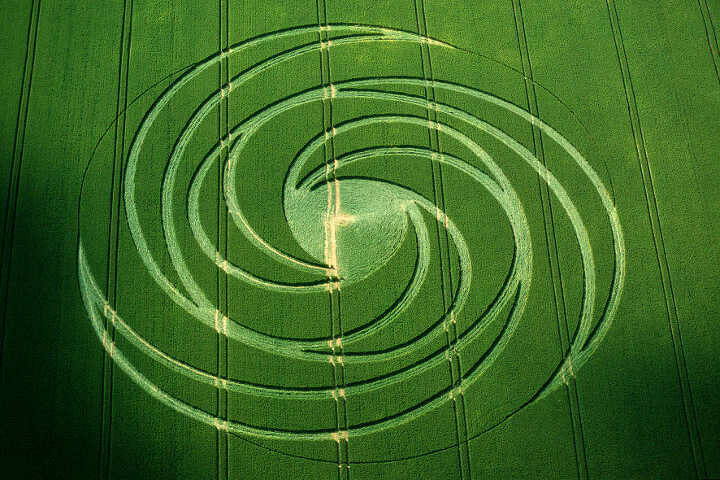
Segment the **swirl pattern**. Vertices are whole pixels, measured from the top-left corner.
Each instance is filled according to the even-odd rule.
[[[405,92],[429,87],[429,79],[402,76],[347,79],[300,91],[261,108],[244,118],[194,163],[189,160],[188,146],[221,103],[231,96],[247,94],[246,87],[265,72],[324,50],[384,42],[425,46],[442,51],[458,51],[452,45],[409,32],[379,27],[344,24],[297,28],[265,35],[237,44],[188,68],[155,100],[138,127],[126,157],[123,204],[132,240],[147,272],[164,294],[196,321],[229,340],[275,355],[287,362],[308,362],[320,368],[370,369],[393,362],[406,362],[400,369],[355,381],[306,389],[226,377],[191,364],[156,346],[136,325],[138,320],[126,319],[109,300],[97,280],[96,268],[87,252],[87,219],[92,217],[92,182],[85,182],[81,206],[78,264],[81,293],[95,332],[115,364],[151,396],[189,417],[224,431],[257,439],[337,442],[380,432],[390,431],[462,397],[496,362],[521,323],[533,282],[533,250],[530,227],[520,196],[499,163],[479,144],[455,125],[475,130],[494,139],[546,183],[570,223],[581,257],[583,299],[571,346],[531,400],[536,401],[562,386],[567,374],[579,369],[600,345],[617,310],[625,275],[625,252],[621,225],[610,193],[584,156],[554,128],[516,105],[476,88],[433,78],[432,89],[475,104],[487,104],[537,128],[572,160],[597,196],[610,225],[614,271],[605,308],[597,309],[596,267],[591,240],[578,207],[559,180],[528,148],[499,128],[463,107]],[[286,338],[250,327],[215,303],[190,265],[177,229],[186,220],[198,250],[221,273],[257,289],[291,295],[334,294],[352,285],[359,285],[386,266],[411,236],[417,246],[416,265],[400,297],[380,315],[354,329],[317,338]],[[456,374],[451,382],[423,400],[396,413],[336,429],[305,426],[296,429],[255,425],[251,418],[219,418],[153,382],[108,335],[110,326],[131,347],[170,371],[204,385],[265,401],[352,402],[354,398],[411,382],[434,368],[455,362],[499,321],[501,326],[484,355]],[[375,163],[412,165],[430,161],[463,175],[471,187],[484,190],[502,210],[512,231],[512,261],[505,281],[487,310],[463,328],[457,320],[463,313],[475,281],[470,245],[459,227],[439,205],[411,188],[382,178],[342,175],[354,166]],[[258,161],[247,149],[254,136],[273,121],[303,106],[331,102],[365,100],[432,111],[435,119],[403,113],[360,115],[333,125],[313,136],[287,165],[282,194],[283,213],[295,241],[309,257],[290,254],[259,234],[244,212],[241,198],[243,168]],[[141,199],[137,187],[152,130],[161,128],[157,120],[189,87],[213,67],[276,42],[294,43],[292,47],[247,67],[205,98],[176,137],[159,185],[161,226],[166,249],[162,254],[149,242],[146,209],[152,207],[152,200]],[[352,351],[351,347],[385,333],[418,300],[433,259],[428,221],[436,221],[446,233],[458,266],[458,282],[441,317],[430,319],[422,332],[379,350]],[[224,254],[206,225],[203,199],[211,175],[222,170],[222,198],[234,228],[268,260],[308,278],[304,281],[291,282],[258,274]],[[336,155],[331,143],[372,127],[426,129],[462,146],[470,154],[467,158],[418,145],[369,145]],[[187,185],[180,185],[183,170],[195,169]],[[319,33],[324,40],[302,44],[303,39]],[[185,196],[187,218],[176,218]],[[442,338],[448,338],[443,348],[434,348]]]

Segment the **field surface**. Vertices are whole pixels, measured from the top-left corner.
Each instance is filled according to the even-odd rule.
[[[4,74],[0,80],[0,475],[9,479],[568,479],[720,479],[720,45],[718,0],[629,1],[327,0],[261,2],[254,0],[115,0],[111,1],[3,0],[0,43]]]

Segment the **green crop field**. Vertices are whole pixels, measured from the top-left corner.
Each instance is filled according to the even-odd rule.
[[[712,0],[633,1],[629,0],[349,0],[271,1],[243,0],[3,0],[0,34],[3,73],[0,96],[0,479],[353,479],[720,479],[720,1]]]

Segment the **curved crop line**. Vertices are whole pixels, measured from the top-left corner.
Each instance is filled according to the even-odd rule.
[[[618,215],[612,198],[597,174],[581,154],[563,137],[557,131],[535,116],[511,103],[483,92],[455,84],[436,80],[432,82],[437,88],[450,90],[480,99],[501,107],[523,118],[543,131],[567,152],[590,180],[595,188],[608,215],[612,232],[616,261],[616,267],[613,282],[614,287],[600,325],[595,331],[593,338],[588,338],[591,332],[595,290],[594,271],[594,262],[587,232],[581,219],[568,194],[554,176],[523,146],[499,129],[468,113],[447,105],[431,102],[431,107],[460,119],[492,135],[521,156],[548,184],[570,218],[580,244],[584,267],[584,284],[585,294],[579,328],[574,342],[566,361],[574,363],[574,367],[568,363],[568,369],[579,368],[595,350],[604,337],[615,314],[624,284],[625,272],[625,250],[622,230]],[[345,82],[337,85],[338,96],[342,96],[344,87],[354,88],[382,84],[423,86],[425,81],[416,79],[384,77],[384,78]],[[383,98],[399,100],[407,95],[378,92],[374,91],[373,98]],[[408,102],[422,106],[427,102],[417,96],[414,101]],[[561,381],[561,375],[557,374],[552,386],[557,386]]]
[[[466,248],[460,247],[465,245],[459,232],[453,224],[448,222],[451,234],[461,253],[462,267],[460,271],[467,272],[467,267],[469,264],[469,255]],[[437,209],[427,201],[422,198],[419,198],[420,204],[430,212],[437,212]],[[419,410],[415,410],[416,413],[421,412],[442,400],[443,399],[439,398],[425,405]],[[406,118],[398,117],[397,120],[404,121],[414,121],[419,122],[422,120],[418,119]],[[462,388],[468,384],[468,381],[461,383],[460,388]],[[529,238],[529,234],[525,233],[525,235],[521,235],[521,238]],[[493,356],[488,357],[492,362],[498,353]],[[446,223],[447,218],[439,218],[444,223]],[[453,134],[453,130],[449,128],[447,133]],[[461,281],[461,291],[466,289],[464,289]],[[476,148],[480,153],[481,151],[478,146]],[[485,370],[477,370],[477,372],[481,372]],[[462,340],[459,344],[463,344]],[[527,289],[522,290],[527,292]]]
[[[228,379],[210,373],[187,364],[160,350],[141,336],[124,321],[107,303],[89,268],[83,246],[80,243],[79,260],[80,279],[87,311],[102,311],[102,315],[107,318],[117,331],[133,346],[162,365],[193,380],[228,391],[270,398],[279,398],[297,400],[316,400],[332,398],[335,389],[327,387],[311,388],[299,388],[275,387]],[[395,374],[347,384],[344,393],[349,397],[378,390],[424,373],[442,364],[445,359],[445,353],[442,349],[408,368],[402,369]],[[91,320],[98,331],[103,345],[109,349],[102,321],[93,312]],[[411,205],[407,208],[418,214],[416,205]],[[504,308],[505,304],[493,307],[496,311]],[[474,339],[473,332],[464,332]],[[113,346],[113,352],[117,350]],[[449,393],[449,389],[444,393]]]
[[[174,300],[190,314],[201,317],[208,326],[213,326],[207,319],[215,314],[205,309],[201,308],[182,295],[166,277],[153,257],[143,234],[134,200],[135,192],[135,178],[140,150],[149,130],[161,111],[169,102],[174,95],[194,77],[211,66],[221,61],[225,56],[243,51],[271,40],[319,31],[318,26],[289,30],[256,38],[247,42],[234,45],[228,49],[194,66],[172,85],[154,104],[144,118],[136,134],[131,147],[126,168],[125,197],[126,212],[131,233],[137,249],[151,276],[170,298]],[[412,35],[401,33],[394,33],[389,29],[366,27],[340,26],[336,30],[367,33],[372,32],[381,36],[371,38],[398,39],[409,41]],[[296,265],[304,265],[307,269],[325,272],[326,268],[315,265],[290,262]],[[222,93],[218,92],[210,97],[206,102],[217,104]],[[307,52],[317,48],[316,44],[312,48],[306,47]],[[370,37],[366,34],[365,41]],[[236,80],[235,76],[230,85]],[[279,253],[281,259],[284,254]]]
[[[327,346],[319,341],[297,341],[273,337],[230,321],[209,301],[185,264],[174,226],[174,193],[177,174],[187,144],[205,116],[231,91],[255,75],[298,56],[337,44],[388,41],[425,42],[457,50],[451,45],[408,32],[372,26],[332,25],[295,28],[258,37],[233,46],[192,66],[157,99],[144,118],[133,140],[126,169],[125,200],[129,226],[136,248],[151,277],[170,298],[204,324],[231,338],[287,357],[327,361],[327,353],[311,350]],[[313,291],[325,288],[325,283],[287,284],[262,279],[222,259],[203,230],[199,217],[199,195],[203,180],[223,149],[230,148],[228,163],[224,166],[223,193],[234,223],[256,247],[282,263],[311,272],[327,273],[329,267],[308,263],[277,250],[257,235],[247,222],[236,200],[237,167],[241,153],[249,138],[270,119],[284,111],[306,103],[328,98],[371,98],[426,107],[450,115],[498,139],[536,171],[557,197],[571,221],[580,249],[583,265],[583,301],[578,328],[568,353],[548,382],[531,398],[530,403],[543,397],[563,382],[566,370],[578,369],[600,345],[617,310],[625,279],[625,248],[619,218],[612,199],[596,172],[576,149],[554,129],[520,107],[486,93],[457,84],[433,80],[431,86],[474,97],[503,108],[533,124],[565,150],[593,184],[608,215],[613,236],[615,267],[610,296],[598,324],[592,329],[595,298],[595,267],[589,236],[575,205],[558,180],[523,146],[500,129],[458,108],[411,95],[367,89],[381,85],[426,86],[428,80],[403,77],[385,77],[341,82],[286,98],[256,113],[236,128],[206,155],[195,174],[188,195],[188,220],[202,251],[220,267],[252,285],[284,291]],[[513,228],[515,252],[510,273],[499,296],[489,310],[458,337],[455,347],[460,351],[468,347],[511,300],[515,299],[509,317],[487,353],[466,372],[460,383],[398,413],[348,428],[347,435],[364,435],[410,422],[461,394],[494,363],[514,333],[527,303],[532,275],[532,249],[528,223],[515,190],[491,157],[468,137],[447,125],[418,117],[398,115],[376,115],[343,123],[309,143],[291,164],[283,190],[285,202],[307,193],[318,176],[317,168],[299,182],[300,169],[322,140],[367,124],[396,122],[419,125],[449,135],[471,150],[496,180],[456,157],[419,148],[379,147],[337,158],[336,169],[358,161],[392,155],[428,158],[454,167],[487,188],[504,209]],[[195,110],[176,142],[162,179],[162,230],[173,265],[191,298],[187,298],[161,271],[145,239],[135,204],[135,181],[141,148],[151,126],[172,97],[199,73],[228,56],[271,40],[330,29],[355,35],[331,38],[326,43],[305,45],[274,55],[236,76]],[[236,421],[221,420],[159,389],[137,370],[115,346],[98,315],[99,310],[132,345],[161,364],[192,379],[232,391],[258,396],[300,399],[328,399],[335,389],[273,387],[224,379],[184,363],[159,350],[129,327],[110,306],[92,276],[80,237],[78,246],[79,277],[83,300],[99,339],[114,361],[144,390],[175,410],[221,430],[257,438],[336,441],[337,432],[262,428]],[[345,355],[345,363],[364,363],[396,359],[432,342],[445,318],[461,311],[469,294],[472,275],[469,249],[458,227],[432,202],[404,187],[392,185],[414,227],[418,243],[417,267],[403,298],[383,316],[342,338],[346,344],[380,331],[402,312],[416,295],[426,275],[429,258],[429,240],[420,207],[443,223],[456,247],[460,263],[460,281],[452,303],[439,322],[408,343],[382,351]],[[398,373],[346,385],[346,395],[372,391],[410,378],[443,363],[449,351],[442,349]]]
[[[445,218],[441,216],[440,221],[448,224],[451,230],[453,238],[458,244],[458,248],[461,253],[463,267],[463,271],[468,271],[469,259],[469,254],[463,240],[461,235],[455,226]],[[435,355],[435,360],[414,370],[417,372],[424,371],[438,363],[442,363],[444,359],[442,354]],[[437,209],[422,197],[416,196],[419,198],[413,198],[414,201],[419,201],[428,212],[437,214]],[[487,176],[476,170],[475,171],[479,179],[486,182],[488,180]],[[518,235],[519,238],[525,239],[529,239],[529,233],[525,230],[522,235]],[[473,148],[478,152],[483,152],[478,145]],[[466,276],[465,285],[469,285],[469,276]],[[461,289],[466,292],[468,290],[466,286],[461,286]],[[501,190],[495,189],[496,194],[501,194]],[[409,119],[400,118],[398,120],[407,121]],[[411,118],[410,121],[414,122],[419,120]],[[425,406],[422,411],[431,407]],[[347,126],[342,126],[339,128],[347,128]],[[464,341],[464,339],[460,342],[461,346]],[[492,189],[493,183],[489,183]],[[432,405],[437,404],[437,401],[431,404]],[[506,203],[505,201],[501,200],[501,203]],[[517,212],[519,209],[512,209]],[[510,206],[505,208],[510,210]],[[381,383],[389,382],[386,380]]]
[[[443,125],[443,131],[468,147],[498,178],[503,187],[502,189],[486,175],[477,169],[462,162],[455,162],[454,157],[437,155],[437,160],[458,168],[490,191],[506,212],[512,223],[515,230],[521,229],[520,222],[512,213],[518,210],[519,202],[510,183],[505,177],[502,171],[494,162],[487,152],[469,138],[451,127]],[[423,197],[409,190],[396,187],[398,192],[397,196],[400,201],[418,203],[432,215],[437,216],[439,221],[446,225],[460,254],[461,265],[460,269],[461,279],[458,290],[448,311],[444,313],[443,318],[456,316],[464,305],[470,289],[471,269],[470,257],[462,235],[449,218]],[[432,342],[438,335],[442,334],[442,322],[437,322],[433,328],[401,346],[396,346],[385,351],[360,355],[345,354],[345,363],[358,363],[379,362],[397,358],[401,355],[406,355]],[[427,119],[409,116],[388,115],[362,118],[337,125],[329,135],[335,136],[360,127],[378,122],[389,123],[402,123],[427,127]],[[303,164],[321,144],[326,134],[320,134],[314,141],[310,142],[291,167],[284,189],[286,198],[292,198],[305,192],[310,188],[307,181],[303,187],[296,189],[292,188],[296,183]],[[356,96],[358,92],[345,93],[340,90],[337,94],[340,99],[344,96]],[[339,158],[337,169],[347,164],[347,158]],[[424,151],[417,148],[416,153],[423,155]],[[511,206],[509,202],[514,202],[516,206]]]
[[[260,348],[272,348],[279,353],[295,358],[307,356],[319,361],[325,361],[327,353],[311,351],[326,344],[305,344],[269,336],[240,325],[232,321],[228,323],[223,315],[223,325],[222,332],[229,337]],[[234,129],[229,140],[239,137],[232,148],[229,163],[237,159],[248,138],[266,122],[277,115],[295,106],[318,100],[325,91],[321,88],[285,100],[259,113]],[[351,363],[364,363],[382,361],[415,351],[431,341],[441,333],[440,322],[431,332],[416,341],[386,352],[359,356],[347,355],[347,361]],[[467,137],[446,126],[447,133],[469,147],[495,175],[502,178],[505,189],[513,189],[500,169],[484,150]],[[304,163],[314,150],[323,144],[325,137],[321,134],[309,145],[307,150],[297,158],[290,170],[284,193],[289,198],[297,194],[295,190],[288,190],[288,185],[292,185]],[[380,118],[387,122],[396,121],[426,126],[426,121],[411,117],[391,116],[389,117],[371,117],[340,125],[331,134],[336,135],[357,127],[376,122]],[[454,162],[447,156],[443,160],[469,174],[483,185],[493,187],[486,175],[461,162]],[[203,296],[198,303],[205,313],[204,324],[218,328],[218,312]],[[385,98],[412,103],[415,99],[401,95],[397,97],[377,94],[379,98]],[[458,314],[465,300],[458,302],[456,298],[450,308],[450,315]],[[340,91],[337,96],[363,96],[366,92],[352,91],[348,92]],[[186,270],[182,275],[185,281],[194,286],[194,280]],[[460,290],[465,297],[469,288],[469,282],[465,282]],[[225,175],[235,177],[229,164]],[[459,233],[453,237],[457,239],[463,238]],[[176,257],[178,262],[182,263],[182,259]],[[222,260],[224,267],[228,268],[227,264]],[[497,194],[495,187],[491,192]],[[509,212],[510,207],[504,209]]]
[[[519,239],[529,238],[529,231],[522,213],[522,218],[518,217],[519,202],[510,183],[488,154],[478,145],[464,135],[450,127],[443,126],[443,131],[464,144],[480,158],[487,167],[499,176],[505,189],[513,192],[511,197],[486,175],[477,169],[448,155],[437,154],[437,161],[444,162],[460,170],[488,189],[500,203],[513,224],[516,231],[522,231],[523,235],[516,235]],[[315,359],[319,361],[326,361],[327,353],[312,350],[326,347],[326,341],[314,342],[288,341],[268,336],[230,322],[228,336],[252,345],[255,342],[272,343],[276,352],[296,358]],[[409,354],[432,342],[442,331],[442,322],[438,321],[434,327],[404,345],[378,353],[368,353],[361,355],[346,354],[346,363],[360,363],[379,362]],[[418,202],[432,215],[439,215],[439,220],[451,230],[451,235],[459,250],[467,253],[467,248],[461,234],[452,221],[423,198],[405,189],[402,195],[407,202]],[[445,313],[444,318],[458,314],[464,304],[469,292],[471,272],[469,254],[464,253],[461,257],[461,280],[458,290],[459,294],[454,299],[449,311]],[[427,121],[417,117],[388,116],[365,118],[338,125],[332,135],[337,135],[353,129],[379,121],[414,124],[425,127]],[[325,137],[321,134],[298,157],[298,163],[292,167],[299,171],[305,159],[309,158],[313,151],[320,146]],[[266,112],[266,119],[270,118],[287,107],[281,104],[272,112]],[[475,325],[480,334],[493,317]],[[311,101],[317,92],[309,92],[297,102]],[[520,258],[532,249],[528,246],[517,249],[521,252]],[[234,332],[244,332],[248,334],[237,337],[232,336]],[[358,332],[352,339],[362,338],[364,332]],[[344,165],[345,159],[338,159],[340,165]],[[459,342],[458,348],[465,348],[463,342]],[[497,314],[500,310],[491,310],[492,314]],[[296,194],[291,191],[285,195],[291,196]],[[504,291],[503,299],[510,294]],[[194,197],[190,204],[196,204]],[[509,202],[514,202],[516,206],[511,206]],[[296,178],[291,174],[290,180]],[[215,309],[214,318],[218,315]],[[379,324],[383,327],[386,322]],[[517,268],[514,264],[513,271]]]
[[[233,277],[252,285],[270,290],[292,293],[299,291],[324,291],[328,288],[326,280],[308,284],[290,284],[263,279],[231,263],[216,249],[203,226],[200,217],[200,192],[207,175],[223,148],[232,143],[240,134],[235,129],[229,133],[228,137],[215,146],[198,167],[191,183],[188,195],[188,219],[191,230],[200,248],[208,258],[212,260],[216,266],[226,272]]]
[[[447,396],[443,394],[436,396],[430,401],[388,421],[380,420],[370,425],[350,429],[354,435],[361,435],[388,428],[411,420],[440,405],[452,397],[452,392],[447,392]],[[443,215],[438,219],[447,225],[460,254],[461,262],[461,271],[465,273],[465,280],[461,279],[459,290],[464,293],[460,296],[462,303],[469,289],[469,253],[458,229]],[[214,426],[234,432],[243,432],[253,435],[257,434],[256,428],[235,422],[229,422]],[[419,195],[411,199],[418,203],[430,213],[438,214],[437,208],[428,201]],[[418,367],[415,371],[424,371],[444,361],[444,355],[441,353],[436,355],[433,362],[426,362]],[[207,420],[204,413],[186,405],[183,411],[202,421]],[[296,439],[302,438],[307,439],[308,434],[293,432],[284,432],[283,435],[290,435]],[[122,357],[118,357],[124,361],[117,363],[125,370],[134,368]],[[141,386],[147,384],[147,380],[137,372],[135,379]],[[474,144],[471,148],[491,161],[488,155],[478,146]],[[525,223],[525,231],[518,238],[529,241],[529,232]],[[397,120],[415,122],[420,120],[413,118],[406,118],[398,117]],[[178,408],[177,402],[183,405],[179,400],[175,399],[170,405],[174,408]],[[268,438],[276,438],[277,431],[268,432]],[[326,439],[326,434],[321,432],[316,434],[318,439]],[[464,337],[458,343],[459,347],[470,337]],[[157,388],[152,386],[150,393],[156,392]],[[514,208],[515,215],[523,210]],[[487,179],[485,175],[481,173],[481,179]],[[489,358],[491,363],[497,355]],[[450,134],[455,133],[450,128]],[[528,267],[530,262],[524,262]],[[514,317],[519,318],[519,313]],[[347,128],[346,125],[339,128]],[[389,381],[384,379],[383,383]],[[501,204],[506,202],[501,200]],[[509,211],[511,207],[506,207]],[[530,252],[529,248],[525,249]]]
[[[289,292],[306,291],[327,291],[327,282],[323,281],[316,284],[304,285],[281,284],[262,280],[229,263],[221,257],[215,248],[211,244],[210,240],[199,219],[199,192],[206,175],[210,169],[211,163],[217,156],[217,147],[199,168],[197,175],[191,186],[189,198],[189,215],[191,227],[203,251],[211,258],[215,256],[218,266],[232,275],[254,285],[270,289]],[[412,277],[401,299],[388,311],[365,327],[361,327],[350,333],[343,335],[343,344],[348,345],[376,332],[396,318],[416,296],[426,276],[430,257],[427,233],[424,225],[417,216],[408,211],[409,216],[413,222],[418,238],[418,261]],[[330,337],[312,341],[292,340],[293,344],[305,350],[317,349],[327,347]],[[317,169],[319,176],[324,174],[324,166]],[[345,157],[339,157],[338,162],[338,167],[342,164]],[[357,159],[347,157],[351,162]]]
[[[206,325],[220,331],[218,327],[218,312],[210,303],[199,288],[191,288],[191,295],[199,299],[197,303],[184,296],[166,277],[153,257],[143,233],[135,204],[135,179],[140,150],[149,129],[170,98],[196,75],[221,60],[227,55],[239,52],[255,44],[284,36],[317,31],[319,27],[309,27],[281,33],[275,36],[263,37],[230,47],[227,52],[223,52],[193,67],[179,80],[155,103],[142,122],[131,147],[126,170],[125,195],[126,212],[132,236],[141,258],[151,276],[166,294],[188,312]],[[278,348],[277,340],[230,322],[224,317],[222,332],[232,338],[244,337],[247,342],[261,348]],[[316,44],[312,44],[281,55],[276,58],[268,60],[233,78],[227,88],[227,93],[239,82],[239,78],[245,80],[277,63],[293,58],[302,53],[312,52],[320,47]],[[188,130],[195,130],[200,117],[207,114],[225,93],[225,88],[205,101],[188,123],[174,150],[173,157],[178,159],[189,138]],[[380,32],[380,36],[365,35],[358,38],[342,38],[332,40],[337,43],[358,43],[362,41],[374,41],[391,39],[409,41],[417,38],[417,36],[380,29],[368,28],[374,32]],[[293,260],[261,241],[255,233],[246,229],[247,236],[254,242],[266,245],[266,251],[277,254],[279,258],[298,266],[324,271],[328,268]],[[179,274],[184,281],[192,283],[192,278],[184,264],[180,255],[174,255],[174,262]],[[167,170],[165,180],[166,184],[172,184],[177,167],[174,162]],[[165,237],[172,237],[174,233],[173,227],[165,225]],[[232,215],[234,210],[239,211],[231,196],[229,207]],[[341,27],[337,30],[363,31],[356,27]],[[239,229],[243,229],[243,221],[233,214]],[[164,205],[171,205],[172,197],[166,195]],[[231,181],[227,187],[231,193],[234,187]],[[164,217],[168,217],[167,208]]]
[[[289,439],[325,441],[333,440],[332,432],[322,432],[308,433],[259,428],[237,421],[222,420],[198,408],[192,406],[164,391],[137,370],[114,343],[108,339],[107,330],[103,329],[102,323],[97,316],[97,310],[94,300],[89,296],[90,288],[86,282],[88,272],[83,272],[80,278],[81,288],[84,303],[91,317],[93,327],[101,342],[117,366],[127,374],[138,386],[169,407],[196,420],[219,429],[232,433],[252,436],[267,439]]]
[[[312,284],[303,285],[272,282],[257,277],[225,260],[214,247],[200,221],[199,204],[200,190],[206,176],[218,154],[219,145],[206,158],[197,171],[191,184],[188,203],[189,221],[193,232],[203,252],[210,258],[215,258],[216,265],[232,276],[247,282],[252,285],[277,291],[293,292],[304,291],[327,291],[327,284],[325,280]],[[426,276],[430,257],[426,233],[421,232],[425,227],[420,222],[414,221],[417,234],[421,236],[418,241],[418,260],[411,279],[402,296],[393,306],[380,317],[374,320],[370,324],[378,323],[385,326],[401,313],[415,297]],[[374,333],[381,327],[379,326],[369,326],[366,334],[364,326],[343,335],[343,343],[350,344],[369,334]],[[330,337],[311,341],[292,339],[295,343],[305,349],[317,349],[327,346]],[[325,169],[321,167],[318,172]]]
[[[246,435],[266,439],[291,440],[334,441],[333,430],[313,431],[302,431],[262,428],[236,421],[222,420],[200,409],[186,403],[161,389],[138,371],[109,337],[97,313],[100,305],[99,290],[89,270],[84,252],[81,245],[80,250],[80,280],[83,299],[94,329],[99,339],[118,366],[141,388],[176,411],[221,430],[240,435]],[[146,342],[139,342],[139,337],[113,312],[106,308],[104,313],[110,316],[111,322],[123,336],[142,351],[161,361],[162,364],[176,371],[184,370],[190,373],[192,378],[227,390],[258,394],[268,397],[288,397],[322,399],[331,398],[336,389],[309,391],[263,387],[226,380],[220,378],[186,365],[163,354]],[[354,436],[366,435],[407,423],[440,406],[452,398],[455,389],[448,388],[436,394],[427,401],[416,407],[411,407],[389,419],[379,419],[366,425],[350,427],[347,434]],[[413,375],[425,372],[445,362],[445,352],[440,352],[433,357],[432,361],[421,363],[411,369]],[[388,378],[378,381],[356,387],[351,385],[346,388],[346,392],[357,390],[357,394],[377,389],[396,382]]]

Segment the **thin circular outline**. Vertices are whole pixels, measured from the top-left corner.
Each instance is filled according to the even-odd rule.
[[[619,291],[617,288],[620,284],[620,287],[625,275],[618,275],[618,271],[622,270],[624,273],[624,250],[622,256],[616,255],[616,262],[615,268],[616,274],[614,277],[614,283],[612,291],[615,292]],[[611,294],[609,300],[606,304],[604,313],[602,317],[609,316],[608,313],[612,313],[616,304],[617,295]],[[609,195],[607,195],[602,198],[604,206],[610,205],[611,210],[609,211],[611,218],[618,216],[614,210],[614,205],[612,205],[612,201]],[[585,357],[590,354],[587,352],[582,352],[583,348],[588,345],[591,339],[586,337],[582,345],[578,347],[576,343],[572,344],[575,346],[580,350],[581,350],[580,354],[586,353]],[[618,250],[618,244],[622,244],[622,236],[614,233],[613,238],[615,246],[616,254]],[[112,125],[113,121],[101,138],[93,151],[93,156],[99,145],[101,140],[108,132]],[[595,339],[598,332],[602,333],[603,329],[596,328],[592,333],[591,337]],[[78,239],[79,249],[81,249],[80,232],[80,228],[78,231]],[[178,72],[183,72],[187,73],[188,68],[178,70]],[[143,92],[134,100],[130,104],[130,105],[134,103],[137,99],[145,93]],[[536,124],[542,128],[540,120],[534,119],[536,120]],[[78,213],[80,214],[81,204],[80,200],[78,207],[79,211]],[[88,161],[88,165],[86,167],[86,172],[90,165],[90,161]],[[480,56],[484,56],[473,52],[468,52]],[[82,184],[84,185],[84,182],[86,175],[84,175]],[[552,138],[552,134],[546,130],[546,134],[547,132]],[[618,270],[618,264],[622,266],[622,268]],[[584,129],[584,126],[578,119],[578,121]],[[570,110],[571,113],[574,117],[575,113]],[[600,179],[596,177],[591,179],[594,183],[595,178]],[[515,70],[511,67],[504,65],[508,68]],[[433,453],[432,452],[428,452],[422,455]],[[588,166],[594,175],[594,171]],[[277,32],[273,32],[273,33],[268,35],[272,35]],[[558,141],[558,138],[553,138],[557,141]],[[362,462],[353,462],[356,463],[364,463]],[[540,84],[539,87],[544,88]],[[453,448],[451,446],[446,448]],[[153,87],[151,87],[147,90],[149,90]],[[558,133],[557,135],[560,139],[560,138]],[[570,144],[570,147],[574,149]],[[575,152],[579,154],[579,152],[575,151]],[[619,238],[620,242],[617,241]],[[618,262],[617,260],[622,260]],[[471,439],[469,437],[468,441]],[[551,127],[545,126],[549,128]],[[561,365],[559,368],[563,366]],[[616,281],[619,280],[620,282]],[[583,167],[583,165],[580,166]],[[533,399],[530,400],[533,401]],[[537,82],[532,82],[535,83]],[[612,187],[612,183],[611,184]]]

